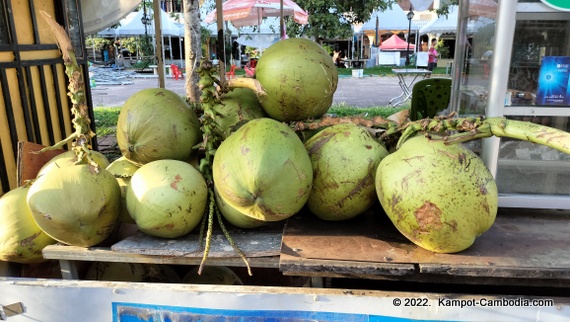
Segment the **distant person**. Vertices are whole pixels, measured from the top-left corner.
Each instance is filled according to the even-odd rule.
[[[435,48],[437,44],[437,39],[433,38],[432,40],[431,38],[431,44],[428,50],[428,69],[429,71],[433,71],[433,70],[437,65],[438,54]],[[429,74],[427,77],[429,78]]]
[[[340,59],[341,51],[334,50],[333,53],[332,59],[334,64],[338,67],[340,64]]]
[[[488,60],[492,58],[493,52],[492,50],[488,50],[482,55],[481,60]]]

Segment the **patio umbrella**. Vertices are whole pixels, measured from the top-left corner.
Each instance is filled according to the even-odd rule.
[[[308,13],[291,0],[227,0],[222,6],[223,17],[224,21],[231,21],[235,27],[252,26],[259,25],[262,18],[281,15],[280,8],[280,2],[283,1],[283,16],[293,16],[294,21],[300,24],[306,24],[308,21]],[[216,18],[216,9],[207,15],[204,21],[208,23],[214,22]]]

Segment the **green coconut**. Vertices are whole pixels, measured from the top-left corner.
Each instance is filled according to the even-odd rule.
[[[87,165],[77,165],[63,168],[55,168],[38,178],[31,186],[27,196],[27,202],[37,224],[46,234],[63,243],[75,246],[86,247],[93,246],[101,242],[111,234],[117,221],[120,209],[120,188],[115,178],[111,173],[104,169],[97,171],[94,167]]]
[[[153,236],[165,238],[175,238],[185,235],[194,229],[200,221],[206,206],[208,191],[206,183],[201,173],[188,163],[175,160],[158,160],[143,165],[132,177],[127,189],[126,200],[128,211],[141,231]]]
[[[318,118],[327,112],[331,105],[338,81],[338,72],[330,56],[323,47],[311,40],[303,38],[290,38],[276,43],[266,49],[257,64],[255,77],[262,85],[267,94],[261,100],[262,107],[271,118],[282,121],[295,121],[310,118]]]
[[[12,190],[0,197],[0,229],[0,261],[5,261],[21,263],[35,263],[44,261],[42,254],[42,249],[47,246],[58,242],[43,232],[35,222],[31,212],[27,204],[26,199],[29,188],[25,187],[20,187]]]
[[[119,220],[126,223],[130,223],[134,224],[135,222],[132,218],[128,212],[126,204],[126,192],[127,188],[132,176],[140,167],[124,157],[120,157],[111,163],[106,169],[108,171],[115,176],[119,185],[121,189],[121,211],[119,216]]]
[[[311,162],[302,142],[293,130],[282,123],[268,118],[261,118],[250,121],[223,141],[217,150],[215,155],[212,169],[215,186],[221,198],[238,212],[255,219],[263,221],[276,221],[283,220],[297,213],[304,205],[309,196],[313,179],[313,175]]]
[[[182,281],[183,283],[200,284],[207,284],[230,285],[243,285],[243,283],[236,273],[231,270],[230,268],[222,266],[204,266],[201,274],[198,274],[199,267],[196,267],[189,272],[183,277]]]
[[[476,239],[494,224],[498,208],[498,192],[494,178],[477,155],[461,144],[447,145],[441,141],[429,140],[422,136],[416,136],[406,141],[399,150],[384,158],[379,165],[376,176],[376,190],[382,207],[397,229],[412,242],[425,249],[439,253],[450,253],[459,252],[470,247]]]
[[[255,228],[260,227],[266,224],[266,222],[247,216],[243,213],[234,208],[226,202],[220,197],[216,189],[215,192],[215,197],[217,206],[221,213],[224,218],[232,225],[237,227],[246,229],[251,228]]]
[[[148,88],[131,95],[122,107],[117,124],[117,142],[122,155],[129,160],[138,164],[142,164],[161,159],[188,160],[193,150],[192,147],[201,141],[200,124],[196,115],[187,103],[177,94],[169,90],[158,88]]]
[[[309,210],[321,219],[335,221],[350,219],[366,211],[377,201],[374,179],[377,167],[381,160],[389,154],[385,147],[373,137],[366,128],[353,124],[340,124],[326,128],[309,139],[305,145],[311,159],[314,171],[313,186],[307,203]]]
[[[75,151],[66,151],[56,156],[51,159],[39,170],[37,175],[38,177],[45,174],[55,168],[58,168],[74,166],[78,160],[78,157]],[[90,151],[91,156],[96,163],[103,169],[109,166],[110,162],[105,155],[99,152],[95,151]]]
[[[213,106],[213,109],[216,113],[216,122],[221,129],[225,137],[229,136],[231,132],[241,125],[251,120],[267,116],[254,92],[250,89],[246,88],[237,88],[225,94],[222,98],[220,103]]]

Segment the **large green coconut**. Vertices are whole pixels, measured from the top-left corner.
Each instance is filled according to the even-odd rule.
[[[153,236],[165,238],[175,238],[185,235],[194,229],[200,221],[206,206],[208,191],[205,181],[201,173],[188,163],[175,160],[158,160],[144,165],[133,175],[127,189],[126,199],[128,211],[141,231]]]
[[[479,157],[461,144],[447,145],[441,141],[429,140],[422,136],[417,136],[406,141],[398,151],[389,155],[381,161],[376,174],[376,187],[379,200],[386,213],[400,232],[418,246],[437,253],[452,253],[464,250],[472,245],[475,239],[490,228],[494,222],[498,208],[498,193],[494,179]]]
[[[180,96],[169,90],[158,88],[151,88],[139,91],[128,98],[121,110],[117,124],[117,142],[123,156],[134,163],[143,164],[162,159],[188,160],[192,152],[192,147],[201,141],[200,124],[195,113],[190,107]]]
[[[250,89],[246,88],[237,88],[225,94],[222,98],[220,103],[213,106],[213,110],[217,113],[216,118],[216,122],[220,127],[226,137],[240,125],[257,118],[265,117],[267,116],[254,92]]]
[[[27,195],[27,202],[38,225],[46,234],[63,243],[75,246],[86,247],[92,246],[101,242],[111,234],[117,221],[120,209],[120,188],[114,176],[105,169],[96,169],[88,165],[78,165],[69,167],[52,169],[33,183]]]
[[[293,121],[319,117],[326,113],[332,103],[333,95],[336,90],[338,81],[338,72],[329,54],[319,45],[312,40],[301,38],[290,38],[276,43],[271,46],[263,53],[256,67],[256,78],[262,85],[268,95],[261,99],[262,106],[269,116],[280,121]]]
[[[377,167],[381,160],[389,154],[385,147],[374,138],[366,128],[353,124],[340,124],[326,128],[309,139],[305,144],[313,165],[314,171],[313,186],[307,204],[311,212],[323,219],[336,221],[350,219],[364,212],[377,201],[374,179]]]
[[[217,150],[215,156],[213,164],[213,176],[217,191],[222,199],[238,212],[261,221],[277,221],[285,219],[295,214],[304,206],[311,190],[313,175],[311,162],[302,142],[293,130],[280,122],[267,118],[262,118],[248,122],[224,141]]]
[[[132,176],[140,167],[124,157],[120,157],[111,163],[106,169],[108,171],[115,176],[119,185],[121,189],[121,211],[119,216],[119,220],[126,223],[130,223],[134,224],[135,222],[132,218],[128,212],[126,204],[126,192],[127,188]]]
[[[66,151],[54,157],[50,160],[39,170],[37,175],[38,177],[50,171],[54,168],[60,168],[65,167],[74,166],[78,160],[78,157],[75,151]],[[94,161],[102,168],[106,168],[110,163],[106,156],[100,152],[94,151],[90,151],[91,156]]]
[[[19,187],[8,192],[0,198],[0,236],[0,261],[7,261],[21,263],[34,263],[44,261],[42,254],[42,250],[45,246],[53,244],[57,242],[41,230],[35,222],[31,212],[27,204],[26,199],[29,188]]]

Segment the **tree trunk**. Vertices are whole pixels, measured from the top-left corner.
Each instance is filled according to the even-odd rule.
[[[185,41],[185,53],[186,75],[186,94],[187,98],[190,102],[199,103],[200,93],[198,86],[199,77],[196,71],[196,68],[199,64],[202,58],[201,47],[201,39],[200,10],[199,0],[184,0]]]

